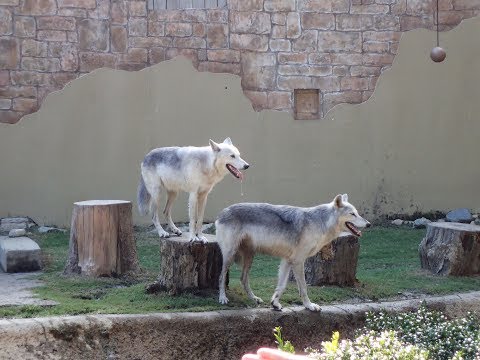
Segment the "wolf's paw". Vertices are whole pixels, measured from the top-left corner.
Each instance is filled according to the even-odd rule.
[[[206,243],[208,243],[208,241],[206,237],[200,234],[201,235],[197,235],[198,242],[199,241],[200,241],[205,244]]]
[[[177,236],[181,236],[182,235],[182,231],[175,226],[169,226],[167,227],[168,231]]]
[[[171,235],[167,232],[163,230],[160,231],[159,229],[158,233],[161,239],[162,238],[169,238],[170,236]]]
[[[259,297],[255,296],[254,295],[253,299],[257,304],[261,304],[265,302]]]
[[[225,296],[227,295],[220,295],[219,298],[219,303],[222,304],[227,304],[229,301],[227,297]]]
[[[278,311],[282,311],[282,306],[279,302],[274,300],[274,301],[271,302],[271,304],[273,308],[273,310]]]
[[[313,303],[308,303],[310,304],[305,304],[305,307],[309,310],[313,312],[319,312],[321,311],[321,307],[317,304]]]
[[[190,236],[189,242],[190,240],[191,244],[193,242],[198,242],[204,244],[205,244],[209,241],[203,236],[196,235],[194,236]]]

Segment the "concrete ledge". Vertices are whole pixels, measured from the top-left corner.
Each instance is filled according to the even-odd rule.
[[[208,359],[213,360],[240,359],[241,355],[247,352],[254,351],[261,346],[274,346],[272,332],[273,326],[281,325],[286,338],[292,342],[299,351],[308,346],[320,346],[321,341],[330,338],[333,331],[339,330],[342,336],[352,336],[355,329],[363,326],[365,319],[365,312],[385,310],[391,312],[402,312],[416,310],[424,299],[430,308],[441,310],[451,317],[464,316],[467,312],[480,310],[480,292],[473,292],[439,297],[427,297],[420,299],[379,303],[345,304],[322,307],[322,313],[311,313],[299,307],[287,308],[280,312],[275,312],[269,309],[238,310],[197,313],[160,313],[140,315],[96,315],[4,320],[0,320],[0,359],[136,359],[149,360]]]
[[[0,267],[6,272],[20,272],[35,271],[41,269],[41,250],[37,243],[27,237],[17,237],[13,238],[5,237],[0,237]]]

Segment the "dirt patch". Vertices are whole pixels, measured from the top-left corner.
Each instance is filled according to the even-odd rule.
[[[7,273],[0,271],[0,306],[23,305],[37,305],[50,306],[58,304],[55,301],[38,299],[33,293],[31,289],[42,285],[42,282],[35,278],[41,273],[36,272],[32,273]]]

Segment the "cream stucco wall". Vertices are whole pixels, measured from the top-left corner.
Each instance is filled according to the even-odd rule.
[[[308,206],[328,201],[337,193],[349,192],[351,201],[371,218],[379,214],[424,211],[457,207],[480,208],[480,169],[479,162],[480,110],[480,17],[463,21],[459,27],[441,35],[442,46],[447,50],[447,60],[440,64],[431,63],[428,54],[436,39],[433,31],[417,30],[404,34],[393,67],[382,75],[372,98],[361,105],[338,105],[323,120],[295,121],[286,113],[272,111],[254,112],[241,90],[240,78],[230,75],[197,72],[186,59],[175,59],[138,72],[131,72],[102,69],[81,77],[47,98],[40,111],[26,117],[15,125],[0,124],[0,217],[11,215],[29,215],[40,223],[69,225],[73,202],[90,199],[121,199],[135,201],[140,162],[147,151],[154,147],[177,145],[206,145],[209,138],[219,141],[229,135],[252,166],[245,174],[242,197],[239,182],[229,176],[212,191],[207,206],[207,218],[212,219],[224,206],[241,201],[263,201]],[[174,206],[175,220],[187,220],[186,197],[182,195]],[[149,221],[135,214],[135,221]]]

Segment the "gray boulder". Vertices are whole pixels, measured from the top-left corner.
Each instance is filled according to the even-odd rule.
[[[17,237],[25,236],[26,234],[26,230],[24,229],[13,229],[11,230],[10,230],[8,235],[10,238]]]
[[[0,219],[0,233],[8,233],[10,230],[15,229],[25,229],[30,228],[30,227],[35,225],[35,224],[32,220],[27,217],[8,217]]]
[[[426,228],[426,225],[432,222],[424,217],[416,219],[413,223],[413,227],[417,229],[424,228]]]
[[[396,219],[391,222],[392,225],[401,226],[404,222],[404,221],[400,219]]]
[[[68,230],[62,229],[61,229],[53,227],[44,226],[40,226],[38,229],[38,232],[41,233],[51,233],[55,232],[59,233],[62,232],[64,233]]]
[[[446,214],[446,222],[451,222],[470,223],[473,219],[472,215],[468,209],[464,208],[458,208],[460,209],[455,209],[451,211]]]

